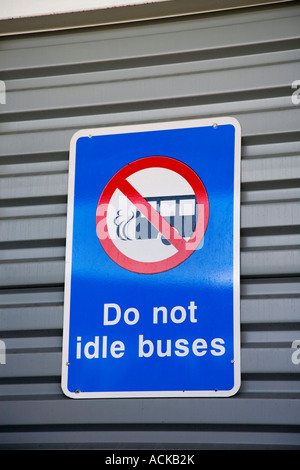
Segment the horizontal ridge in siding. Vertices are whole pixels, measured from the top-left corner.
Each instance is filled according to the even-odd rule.
[[[256,44],[274,43],[275,50],[280,30],[280,41],[293,40],[299,38],[299,9],[294,5],[288,5],[285,9],[264,11],[260,10],[241,11],[234,15],[226,16],[222,14],[215,15],[202,21],[197,18],[185,18],[175,22],[153,22],[144,25],[136,24],[120,27],[111,27],[109,31],[101,28],[83,30],[76,34],[70,31],[68,35],[56,32],[52,39],[47,35],[42,35],[25,38],[18,38],[13,41],[9,38],[2,41],[2,47],[1,60],[3,72],[9,73],[14,70],[27,69],[37,69],[48,66],[62,66],[66,68],[74,64],[88,64],[99,60],[99,45],[101,45],[101,56],[102,61],[137,59],[142,59],[158,53],[163,56],[172,53],[203,51],[207,54],[211,51],[242,46],[251,47],[250,54],[255,52]],[[223,38],[220,46],[220,37]]]
[[[199,18],[145,25],[44,35],[2,41],[1,63],[3,68],[1,78],[7,82],[7,105],[2,107],[0,166],[1,177],[0,230],[1,261],[0,320],[1,335],[7,347],[7,364],[0,367],[0,448],[80,448],[115,448],[119,445],[135,448],[157,446],[175,448],[300,448],[299,367],[292,362],[292,342],[300,337],[300,251],[300,204],[299,189],[300,175],[299,108],[291,103],[291,82],[297,78],[299,57],[299,8],[293,6],[281,9],[271,8],[233,15],[213,15],[202,23]],[[242,386],[237,395],[228,399],[172,400],[133,400],[109,400],[75,401],[65,397],[60,389],[68,165],[68,149],[71,136],[77,129],[213,116],[234,115],[242,124],[241,300]]]
[[[297,447],[299,443],[299,426],[273,425],[262,425],[259,433],[257,425],[233,424],[187,424],[173,423],[172,425],[164,424],[129,424],[125,425],[115,424],[110,425],[104,424],[77,425],[75,431],[73,426],[68,424],[62,425],[18,425],[1,427],[0,431],[8,433],[3,436],[1,448],[25,448],[50,448],[54,446],[59,448],[65,444],[69,448],[76,448],[135,449],[137,445],[136,433],[139,432],[139,443],[138,448],[149,449],[215,449],[216,445],[226,448],[235,444],[238,448],[251,449],[259,441],[259,447],[268,446],[276,448],[283,446],[291,449]]]
[[[252,45],[221,47],[215,49],[192,51],[187,51],[180,53],[158,54],[145,57],[110,60],[96,60],[89,62],[66,65],[48,66],[31,68],[13,69],[9,71],[2,70],[1,74],[2,80],[21,80],[39,77],[53,77],[63,75],[75,75],[85,73],[89,73],[118,70],[124,70],[139,67],[147,68],[148,67],[194,62],[217,59],[247,56],[253,54],[257,55],[259,54],[274,53],[284,51],[291,51],[300,47],[300,42],[297,37],[296,39],[291,39],[259,43]]]

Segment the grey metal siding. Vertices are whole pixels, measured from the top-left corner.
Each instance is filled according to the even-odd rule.
[[[278,6],[128,25],[6,38],[0,42],[0,79],[5,81],[7,91],[6,104],[1,106],[0,184],[1,188],[0,243],[1,306],[0,321],[1,336],[7,348],[6,365],[0,364],[0,448],[234,448],[300,448],[300,365],[293,365],[291,343],[300,337],[300,188],[300,106],[292,103],[292,82],[300,77],[300,7],[295,4]],[[224,399],[164,399],[72,400],[63,395],[60,387],[66,217],[69,141],[74,132],[83,128],[224,115],[234,116],[241,122],[242,130],[241,280],[242,387],[236,396]]]

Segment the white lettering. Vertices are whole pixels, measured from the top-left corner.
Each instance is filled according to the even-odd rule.
[[[206,354],[207,350],[207,344],[205,340],[200,338],[197,338],[193,343],[192,347],[193,353],[197,356],[202,356]]]
[[[184,307],[179,306],[175,306],[171,311],[170,318],[171,316],[171,320],[175,323],[182,323],[186,318],[186,311]],[[178,318],[176,318],[175,313],[176,311],[180,311],[181,313],[180,317]]]
[[[216,356],[220,356],[224,354],[225,352],[225,347],[221,345],[225,344],[224,340],[220,338],[214,338],[211,343],[211,347],[213,348],[215,348],[210,351],[212,355]]]
[[[189,343],[188,342],[186,339],[178,339],[175,343],[175,348],[176,346],[177,350],[175,350],[175,354],[180,357],[181,357],[185,356],[189,354],[189,348],[187,347]]]
[[[153,354],[154,348],[152,341],[148,340],[145,340],[144,342],[143,335],[139,335],[139,357],[149,357]],[[146,353],[144,350],[144,345],[146,345],[148,346],[148,350]]]
[[[161,349],[162,341],[160,340],[157,341],[157,355],[160,357],[171,356],[171,340],[169,339],[166,341],[167,343],[166,351],[164,352],[162,352],[162,347]]]
[[[95,358],[99,358],[99,336],[96,336],[95,338],[95,342],[89,341],[91,342],[86,343],[84,350],[85,357],[89,359]],[[90,352],[90,348],[92,348],[92,352]]]
[[[194,464],[193,457],[194,459],[194,453],[193,455],[175,454],[160,454],[156,457],[152,454],[149,460],[148,465],[152,464],[157,465],[179,465]]]
[[[156,324],[158,323],[158,312],[161,311],[162,311],[163,319],[163,323],[167,323],[167,308],[165,307],[158,307],[160,308],[154,307],[153,310],[153,323]]]
[[[195,323],[197,322],[197,319],[195,317],[195,311],[197,308],[197,306],[196,306],[194,301],[191,301],[189,306],[188,307],[189,311],[190,309],[190,322]]]
[[[115,454],[113,454],[112,457],[106,457],[105,462],[106,465],[130,465],[134,468],[138,465],[139,459],[139,457],[124,456],[124,457],[115,456]]]
[[[187,318],[187,313],[186,309],[182,306],[175,306],[171,309],[170,316],[170,320],[174,323],[178,324],[184,322]],[[160,322],[166,324],[168,321],[168,312],[166,307],[163,306],[159,307],[153,307],[153,324],[158,324],[160,318]],[[194,301],[191,301],[188,307],[190,314],[189,319],[191,323],[196,323],[197,321],[195,316],[195,312],[197,308]],[[161,313],[159,316],[159,312]]]
[[[125,351],[125,346],[123,342],[118,340],[108,344],[108,340],[107,336],[102,336],[102,346],[101,350],[102,354],[101,357],[105,359],[110,355],[115,358],[120,358],[124,355]],[[100,337],[95,335],[94,341],[90,341],[86,343],[83,349],[83,353],[85,358],[90,359],[98,359],[100,356]],[[77,337],[76,352],[76,359],[82,359],[82,354],[81,337]]]
[[[172,339],[162,340],[161,339],[155,340],[144,339],[144,335],[139,335],[139,357],[151,357],[154,353],[159,357],[169,357],[173,354],[179,357],[186,357],[190,352],[190,347],[188,339],[177,339],[174,344]],[[202,357],[208,352],[208,344],[203,338],[196,338],[191,344],[191,350],[195,356]],[[220,356],[225,353],[224,340],[220,338],[216,338],[211,341],[211,348],[209,351],[213,356]]]
[[[121,341],[116,341],[112,343],[110,350],[112,356],[116,358],[119,358],[123,356],[124,355],[125,347],[123,342]]]
[[[121,319],[121,309],[119,305],[114,303],[105,303],[104,306],[103,325],[116,325]],[[131,325],[136,324],[139,320],[139,311],[135,308],[131,307],[126,309],[124,313],[124,320],[126,324]],[[133,318],[131,317],[133,313]]]
[[[135,308],[128,308],[124,313],[124,320],[128,325],[132,325],[137,323],[139,320],[139,311]],[[133,312],[134,316],[135,317],[131,320],[129,320],[129,313],[130,313]]]
[[[102,342],[102,356],[103,358],[107,358],[107,336],[104,336]]]
[[[81,357],[81,337],[77,337],[77,341],[76,354],[76,359],[80,359]]]
[[[106,325],[113,325],[117,324],[120,320],[121,316],[121,310],[119,306],[119,305],[112,303],[108,304],[104,304],[104,315],[103,324]],[[108,319],[109,309],[114,309],[116,313],[117,314],[113,313],[114,316],[116,317],[110,320]]]

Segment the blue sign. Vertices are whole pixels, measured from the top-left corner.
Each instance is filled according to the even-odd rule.
[[[234,118],[217,118],[77,131],[71,142],[70,157],[67,232],[62,382],[63,393],[72,398],[171,397],[231,396],[238,391],[240,385],[239,252],[240,178],[240,151],[241,133],[239,124]]]

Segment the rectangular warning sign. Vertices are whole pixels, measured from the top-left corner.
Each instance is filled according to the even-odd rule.
[[[236,393],[240,385],[239,247],[240,213],[240,154],[241,132],[239,124],[234,118],[206,119],[86,130],[77,132],[72,139],[70,151],[65,290],[62,383],[63,392],[71,398],[171,397],[229,396]]]

